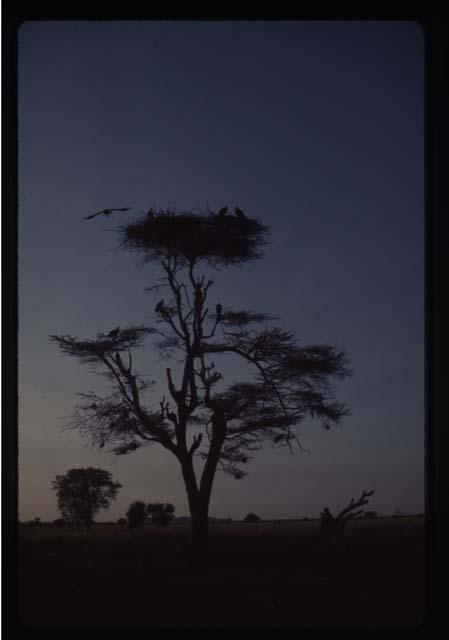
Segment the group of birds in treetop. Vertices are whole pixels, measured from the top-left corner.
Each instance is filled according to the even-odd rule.
[[[123,212],[129,211],[131,207],[124,208],[109,208],[101,210],[95,213],[88,216],[84,217],[85,220],[89,220],[95,218],[96,216],[103,215],[106,217],[109,217],[111,213],[116,211]],[[240,208],[236,206],[234,212],[236,217],[240,219],[246,218],[245,214]],[[220,217],[225,217],[228,213],[228,207],[226,206],[220,209],[217,214]],[[148,220],[154,219],[155,214],[153,209],[149,209],[147,213]]]
[[[247,217],[245,215],[244,213],[240,208],[236,206],[234,212],[237,218],[243,219]],[[228,208],[229,207],[225,206],[218,211],[217,215],[221,217],[227,216],[228,212]]]

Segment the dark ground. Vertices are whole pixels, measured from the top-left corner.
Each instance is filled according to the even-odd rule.
[[[356,626],[365,628],[416,627],[421,623],[425,605],[425,519],[417,518],[384,518],[354,522],[330,544],[319,538],[319,521],[248,524],[235,523],[212,526],[208,553],[201,560],[192,555],[188,526],[173,525],[161,531],[149,526],[143,531],[134,532],[116,525],[98,525],[88,534],[58,528],[54,526],[20,527],[19,544],[19,620],[25,628],[78,628],[183,627],[297,627]]]

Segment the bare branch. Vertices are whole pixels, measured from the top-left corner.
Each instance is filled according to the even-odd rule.
[[[190,448],[189,451],[189,455],[192,456],[197,449],[198,449],[201,444],[202,439],[202,435],[201,433],[196,436],[193,437],[193,443]]]
[[[355,509],[360,506],[367,504],[368,502],[367,498],[374,494],[374,490],[367,492],[363,491],[359,499],[355,502],[352,498],[349,505],[340,511],[340,512],[336,517],[337,520],[344,518],[347,514]]]

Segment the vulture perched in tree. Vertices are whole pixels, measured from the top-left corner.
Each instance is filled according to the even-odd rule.
[[[246,217],[244,213],[239,207],[235,207],[235,215],[239,218],[241,219]]]
[[[156,306],[154,311],[158,313],[162,311],[164,302],[162,301],[164,300],[160,300]]]
[[[112,212],[117,211],[127,211],[131,208],[129,207],[125,208],[115,208],[105,209],[97,212],[89,216],[83,218],[87,220],[91,219],[99,215],[105,215],[107,218]]]
[[[117,328],[113,330],[108,333],[108,337],[114,339],[118,336],[120,329],[118,326]]]
[[[220,216],[224,216],[226,215],[228,211],[228,207],[226,206],[224,207],[223,207],[218,211],[218,215]]]

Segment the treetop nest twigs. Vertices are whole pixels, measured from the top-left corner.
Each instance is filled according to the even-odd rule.
[[[119,227],[123,247],[144,254],[146,262],[152,262],[172,256],[177,258],[183,264],[193,263],[201,259],[210,266],[217,267],[231,265],[238,265],[255,260],[261,256],[261,248],[265,243],[265,237],[270,228],[255,219],[231,214],[226,215],[209,212],[184,212],[178,213],[174,210],[162,210],[157,213],[151,211],[130,222]]]

